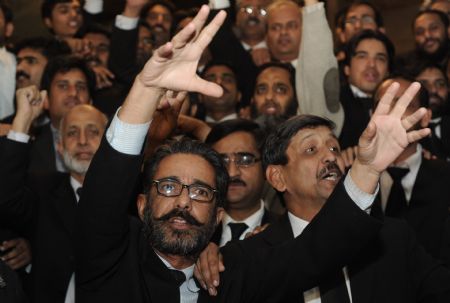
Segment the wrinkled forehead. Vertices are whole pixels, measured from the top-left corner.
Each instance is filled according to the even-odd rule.
[[[285,84],[291,86],[290,77],[290,72],[283,68],[279,67],[269,67],[265,69],[258,75],[257,80],[257,84],[268,82],[275,82],[275,81],[284,83]]]

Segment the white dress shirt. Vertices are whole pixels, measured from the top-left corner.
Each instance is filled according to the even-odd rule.
[[[232,218],[225,212],[222,221],[222,233],[220,243],[221,247],[231,240],[232,236],[231,229],[228,224],[231,223],[245,223],[248,227],[241,235],[238,239],[243,240],[248,232],[252,232],[255,228],[261,225],[262,220],[265,211],[264,207],[264,203],[261,199],[260,204],[260,208],[254,213],[243,221],[237,221]]]
[[[16,62],[15,58],[13,54],[7,51],[5,47],[1,47],[0,50],[0,119],[2,119],[13,114],[14,112],[14,102],[15,86]]]
[[[229,120],[237,119],[238,117],[236,113],[233,113],[226,116],[219,120],[215,120],[211,117],[206,115],[205,122],[210,123],[218,123]]]

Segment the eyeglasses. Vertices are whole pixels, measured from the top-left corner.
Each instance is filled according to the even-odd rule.
[[[249,15],[254,14],[252,13],[259,14],[261,16],[266,16],[267,14],[267,13],[266,9],[262,8],[260,8],[252,6],[248,6],[240,8],[240,11],[245,13]]]
[[[359,22],[364,25],[374,24],[375,22],[374,18],[371,16],[365,15],[360,18],[353,16],[355,17],[351,17],[347,19],[346,19],[345,23],[350,24],[354,26],[355,24]]]
[[[189,197],[190,199],[201,202],[211,202],[213,199],[217,190],[206,185],[200,184],[192,184],[188,185],[184,184],[177,180],[171,179],[162,179],[158,180],[153,180],[151,184],[156,184],[158,194],[162,195],[166,197],[175,197],[180,196],[184,188],[187,188]]]
[[[229,154],[221,154],[222,159],[225,165],[226,166],[227,166],[232,162],[234,162],[236,166],[241,167],[248,167],[252,165],[261,160],[260,158],[256,158],[256,156],[250,153],[245,153],[241,152],[243,153],[236,153],[230,154],[234,157],[232,157],[231,158]]]

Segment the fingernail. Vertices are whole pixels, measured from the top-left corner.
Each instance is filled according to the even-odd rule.
[[[214,280],[213,283],[213,285],[217,287],[219,284],[220,283],[216,280]]]
[[[214,295],[214,291],[213,288],[209,288],[208,291],[210,295]]]
[[[208,290],[207,285],[205,283],[201,283],[201,285],[204,290]]]

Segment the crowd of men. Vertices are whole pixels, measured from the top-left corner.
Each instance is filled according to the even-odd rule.
[[[394,302],[450,302],[450,0],[427,0],[410,22],[416,47],[406,54],[397,54],[383,23],[383,13],[369,1],[354,0],[336,13],[334,33],[327,22],[325,3],[318,0],[211,0],[208,5],[181,11],[169,0],[125,0],[123,11],[112,20],[104,19],[103,0],[43,0],[41,16],[52,38],[34,37],[11,42],[14,30],[14,14],[3,0],[0,6],[0,302],[303,302],[307,303]]]

